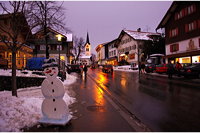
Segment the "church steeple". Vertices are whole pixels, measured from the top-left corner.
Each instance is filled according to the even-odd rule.
[[[87,43],[90,44],[89,39],[88,31],[87,33],[86,43],[87,45]]]

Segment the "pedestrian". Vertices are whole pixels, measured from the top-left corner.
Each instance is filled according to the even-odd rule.
[[[86,77],[87,71],[88,70],[86,64],[85,66],[84,64],[83,69],[85,75]]]
[[[144,73],[142,74],[146,73],[145,70],[145,64],[143,62],[141,65],[141,73]]]
[[[178,75],[179,78],[180,76],[180,70],[182,69],[182,65],[177,61],[176,66],[175,64],[175,69]]]
[[[167,71],[168,75],[168,78],[171,79],[172,79],[173,74],[174,70],[173,63],[172,65],[170,60],[169,62]]]

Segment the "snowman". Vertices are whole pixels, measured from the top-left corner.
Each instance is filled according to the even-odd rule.
[[[41,86],[42,93],[45,98],[42,104],[42,108],[41,106],[43,117],[38,121],[41,123],[49,124],[62,125],[66,125],[71,118],[72,117],[69,113],[69,110],[64,100],[63,99],[64,94],[65,94],[63,82],[57,78],[58,72],[58,65],[55,61],[54,59],[47,59],[43,62],[45,62],[43,66],[44,70],[44,74],[45,74],[47,78],[44,80]]]

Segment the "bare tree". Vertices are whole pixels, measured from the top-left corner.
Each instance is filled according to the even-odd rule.
[[[49,58],[49,54],[48,50],[49,48],[47,42],[48,37],[47,32],[47,27],[50,27],[58,31],[63,31],[68,32],[69,30],[69,29],[65,27],[65,22],[64,24],[65,17],[64,13],[63,2],[47,1],[32,1],[34,2],[29,2],[28,10],[26,13],[28,24],[34,27],[33,32],[34,30],[36,31],[40,29],[43,29],[45,38],[46,50],[46,58]]]
[[[0,2],[0,8],[2,8],[4,14],[1,15],[2,19],[5,19],[6,22],[7,23],[2,26],[0,26],[0,39],[8,48],[12,53],[12,96],[16,96],[17,97],[16,75],[16,55],[17,51],[21,49],[21,47],[25,44],[26,40],[31,32],[29,28],[26,20],[24,16],[25,6],[26,3],[22,1],[13,1],[11,2],[6,2],[6,5],[4,2]],[[22,40],[21,36],[24,36],[24,39]],[[25,30],[26,32],[26,34],[22,34],[24,33]],[[6,16],[5,14],[6,12]]]
[[[68,31],[68,30],[64,25],[64,14],[62,6],[62,2],[44,1],[9,1],[7,2],[0,2],[0,8],[2,9],[2,13],[1,17],[5,15],[9,17],[10,21],[8,21],[8,24],[4,26],[0,26],[0,41],[4,42],[7,47],[11,50],[12,54],[12,95],[17,97],[16,72],[16,54],[26,42],[31,34],[32,31],[35,31],[43,28],[46,42],[47,42],[47,32],[46,30],[48,26],[53,28],[59,31],[63,30]],[[48,45],[46,45],[46,49],[47,59],[48,57]],[[20,38],[22,34],[25,36],[23,42]],[[58,7],[57,3],[61,3]]]
[[[83,38],[81,37],[79,38],[75,36],[73,38],[74,44],[73,51],[75,58],[74,62],[75,60],[75,65],[78,60],[80,55],[83,51],[84,45],[85,43]]]

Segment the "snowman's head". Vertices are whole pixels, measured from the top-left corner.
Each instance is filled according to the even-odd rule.
[[[54,60],[56,59],[49,58],[51,59],[46,59],[45,58],[44,63],[42,67],[44,68],[44,73],[47,77],[48,78],[56,78],[56,77],[58,74],[58,65],[56,61]]]
[[[48,67],[44,68],[44,73],[47,77],[48,78],[56,78],[58,74],[58,67]]]

